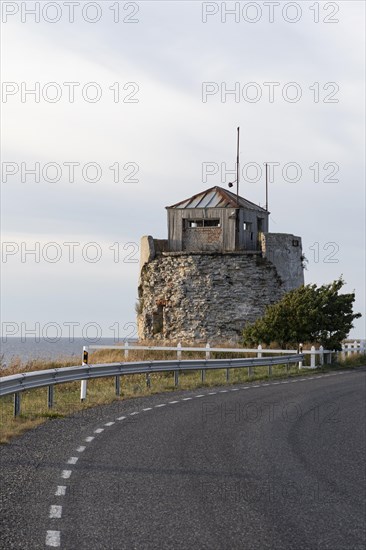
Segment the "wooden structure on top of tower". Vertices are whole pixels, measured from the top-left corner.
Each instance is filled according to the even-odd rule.
[[[190,252],[218,252],[253,251],[260,250],[261,233],[268,232],[268,220],[269,212],[263,208],[237,195],[218,186],[215,186],[166,208],[168,216],[168,251],[173,252],[185,251]]]

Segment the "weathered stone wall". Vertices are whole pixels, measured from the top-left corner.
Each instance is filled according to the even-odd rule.
[[[277,271],[283,282],[284,290],[289,291],[304,284],[303,260],[302,245],[301,237],[290,234],[276,233],[262,233],[261,238],[261,245],[263,256],[266,258],[276,267]]]
[[[237,341],[240,337],[245,323],[256,319],[264,313],[266,305],[277,302],[285,292],[284,284],[274,265],[258,253],[191,253],[178,252],[161,254],[142,266],[139,287],[140,313],[138,317],[139,339],[167,340],[187,342],[200,341]]]
[[[140,245],[140,271],[145,264],[149,262],[155,258],[155,249],[154,240],[152,236],[144,236],[141,238]]]

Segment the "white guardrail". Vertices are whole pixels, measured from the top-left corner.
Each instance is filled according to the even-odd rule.
[[[184,347],[180,344],[174,347],[156,346],[141,346],[131,345],[127,339],[123,345],[91,345],[83,348],[88,351],[92,350],[113,349],[123,351],[125,359],[128,359],[130,350],[168,351],[176,351],[178,360],[182,357],[182,352],[205,352],[206,359],[210,359],[211,352],[240,353],[251,353],[260,358],[265,354],[287,354],[291,355],[299,353],[306,355],[310,355],[310,368],[316,368],[317,358],[318,356],[318,363],[321,367],[325,363],[332,363],[332,354],[336,354],[340,353],[341,360],[354,353],[366,353],[366,340],[356,340],[352,342],[342,343],[342,352],[337,352],[325,349],[321,345],[317,350],[314,345],[308,350],[303,350],[303,345],[299,344],[299,349],[282,350],[284,349],[263,349],[261,345],[256,348],[212,348],[208,342],[205,347]],[[299,365],[300,369],[303,366]]]

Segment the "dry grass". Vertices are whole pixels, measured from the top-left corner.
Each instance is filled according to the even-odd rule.
[[[80,403],[80,382],[56,385],[54,393],[54,407],[50,410],[47,406],[47,388],[43,388],[21,392],[21,416],[13,418],[13,396],[8,396],[1,398],[0,412],[0,443],[8,443],[11,438],[53,418],[66,416],[99,405],[140,396],[146,396],[167,391],[190,389],[201,387],[212,387],[226,384],[226,369],[206,371],[204,384],[201,380],[201,371],[182,372],[179,377],[179,387],[175,388],[173,373],[155,373],[150,375],[151,387],[147,388],[145,375],[128,375],[121,377],[121,393],[120,397],[115,396],[114,377],[89,380],[88,385],[87,401]],[[1,370],[1,377],[24,372],[71,366],[76,364],[75,359],[62,358],[52,361],[33,360],[22,363],[19,359],[15,358],[7,368]],[[268,371],[266,367],[255,367],[250,379],[246,368],[230,369],[230,383],[242,383],[251,380],[263,380],[268,378]],[[147,350],[129,350],[128,361],[136,361],[166,359],[176,359],[176,352],[171,351],[154,352]],[[107,363],[124,361],[124,349],[120,350],[99,350],[90,355],[88,363]],[[283,365],[272,367],[272,377],[277,378],[291,376],[312,374],[313,371],[303,370],[299,372],[296,366],[292,366],[289,370]],[[338,366],[353,367],[365,363],[364,358],[354,355]],[[182,354],[182,359],[205,358],[204,353],[194,352],[186,352]],[[234,357],[231,353],[211,353],[211,358]],[[322,370],[330,370],[326,366]]]

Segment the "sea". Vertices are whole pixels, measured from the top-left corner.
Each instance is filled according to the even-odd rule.
[[[75,365],[81,364],[83,346],[98,345],[124,345],[124,340],[117,341],[113,338],[101,338],[96,341],[80,338],[60,338],[53,342],[41,338],[38,342],[35,338],[5,337],[0,338],[0,364],[3,368],[8,366],[12,358],[18,358],[23,362],[34,359],[52,360],[63,358],[75,358]],[[131,345],[137,341],[137,339],[128,339]]]

